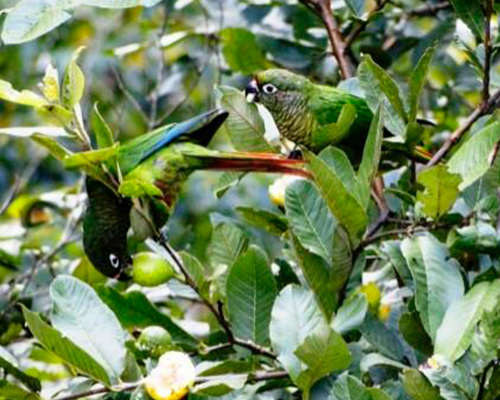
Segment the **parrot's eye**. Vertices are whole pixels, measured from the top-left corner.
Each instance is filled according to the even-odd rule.
[[[279,89],[275,86],[271,84],[265,84],[262,88],[265,93],[270,94],[276,93],[278,90]]]
[[[120,262],[118,258],[115,254],[110,254],[109,259],[111,264],[114,268],[118,268],[120,266]]]

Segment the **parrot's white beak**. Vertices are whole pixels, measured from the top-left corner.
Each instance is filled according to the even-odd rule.
[[[257,81],[254,79],[250,81],[245,90],[246,100],[249,103],[251,103],[259,100],[258,99],[259,90]]]

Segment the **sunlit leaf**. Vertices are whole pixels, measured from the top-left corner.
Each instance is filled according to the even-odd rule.
[[[73,54],[68,65],[67,66],[63,77],[61,99],[63,106],[70,110],[81,100],[85,87],[85,77],[81,69],[77,64],[77,61],[84,47],[79,47]]]
[[[232,70],[240,72],[244,74],[250,74],[256,71],[264,69],[269,65],[263,52],[257,42],[253,33],[246,29],[242,28],[227,28],[220,31],[220,35],[222,46],[222,51],[227,62]],[[245,56],[242,58],[242,48],[245,52]]]

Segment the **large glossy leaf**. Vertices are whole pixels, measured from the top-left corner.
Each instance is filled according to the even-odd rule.
[[[476,326],[485,311],[491,311],[494,307],[498,305],[498,298],[500,295],[500,281],[496,280],[491,282],[483,282],[476,285],[460,300],[456,302],[449,307],[439,328],[437,331],[434,350],[435,354],[439,354],[444,356],[451,362],[453,362],[463,355],[471,343]]]
[[[310,152],[306,152],[305,156],[309,163],[309,167],[315,179],[317,186],[331,211],[337,219],[345,228],[348,233],[353,246],[357,245],[367,226],[368,220],[364,207],[353,192],[355,181],[350,186],[346,180],[347,176],[351,175],[348,168],[345,168],[344,174],[341,175],[336,167],[328,159],[334,159],[341,160],[338,152],[328,147],[317,156]],[[335,165],[346,165],[340,162]]]
[[[68,20],[72,16],[66,9],[71,7],[74,3],[78,3],[78,0],[39,0],[35,1],[29,0],[20,0],[17,4],[7,15],[3,27],[1,37],[6,44],[16,44],[26,42],[36,38],[50,31]]]
[[[462,298],[464,291],[464,285],[459,264],[451,258],[446,247],[430,234],[405,239],[401,245],[401,249],[409,267],[415,283],[415,303],[424,327],[429,336],[434,339],[437,331],[449,306]]]
[[[435,219],[441,217],[449,211],[453,205],[459,193],[458,187],[461,181],[460,175],[449,173],[447,166],[442,164],[433,167],[422,172],[418,175],[417,182],[423,186],[425,190],[417,192],[417,200],[423,204],[423,210],[427,216]]]
[[[333,313],[337,305],[337,294],[334,290],[333,282],[335,277],[333,267],[322,258],[304,248],[296,237],[293,237],[293,244],[299,260],[299,264],[310,287],[314,294],[315,298],[323,313],[328,322],[331,318]]]
[[[325,324],[324,317],[315,302],[312,294],[303,287],[296,285],[288,285],[279,294],[272,309],[270,329],[270,337],[273,349],[278,353],[278,358],[292,378],[299,376],[301,369],[301,363],[295,352],[305,339],[319,327]]]
[[[355,377],[346,373],[344,373],[337,379],[331,389],[330,396],[329,398],[332,400],[371,400],[371,396],[363,384]]]
[[[500,140],[500,122],[494,122],[475,134],[460,147],[453,155],[450,159],[447,164],[450,172],[459,174],[462,178],[462,182],[459,189],[464,189],[487,172],[490,166],[490,155],[496,142]]]
[[[293,183],[286,188],[285,204],[287,216],[294,234],[298,239],[303,247],[309,251],[322,257],[327,263],[331,263],[332,259],[333,235],[336,229],[337,223],[317,189],[310,181],[301,180]]]
[[[277,294],[276,283],[272,273],[265,253],[256,246],[252,246],[236,260],[230,271],[227,280],[227,305],[229,313],[229,319],[235,335],[239,338],[252,341],[258,344],[265,345],[269,344],[269,325],[273,304]]]
[[[496,358],[496,351],[500,337],[500,308],[497,306],[490,310],[485,309],[480,322],[479,329],[474,332],[471,345],[471,352],[474,356],[482,361],[485,365],[495,358]]]
[[[363,323],[360,327],[360,331],[362,332],[363,336],[377,351],[393,360],[397,360],[402,361],[404,356],[404,350],[402,341],[397,331],[386,326],[379,320],[370,313],[368,313]]]
[[[308,391],[316,381],[332,372],[344,369],[348,367],[351,360],[351,356],[347,345],[340,334],[334,331],[329,326],[324,326],[311,333],[297,349],[294,354],[307,365],[295,379],[296,384],[305,391]]]
[[[420,59],[416,67],[414,68],[410,77],[409,86],[409,90],[407,98],[407,102],[409,110],[408,113],[408,120],[415,123],[418,109],[419,100],[425,81],[426,77],[436,49],[435,47],[429,47],[424,53]]]
[[[218,87],[218,90],[222,93],[222,97],[220,101],[222,107],[228,111],[229,115],[225,123],[230,141],[236,150],[241,151],[266,152],[276,152],[276,150],[268,143],[264,137],[265,131],[264,123],[258,111],[257,106],[253,103],[248,103],[243,93],[233,88],[227,87]]]
[[[0,369],[3,369],[5,373],[13,376],[25,385],[32,391],[40,391],[41,389],[40,380],[27,374],[19,368],[17,360],[7,350],[0,346]]]
[[[212,234],[212,239],[209,248],[209,252],[211,263],[214,265],[225,265],[229,268],[241,253],[245,251],[248,245],[248,239],[243,232],[243,231],[234,225],[229,223],[221,223],[216,225]]]
[[[372,60],[370,56],[366,56],[360,64],[358,68],[358,75],[361,86],[365,92],[367,102],[371,110],[375,113],[382,102],[386,112],[384,116],[384,121],[390,131],[396,135],[400,136],[404,136],[406,120],[408,120],[400,90],[396,82],[379,66]]]
[[[109,386],[111,385],[111,380],[103,366],[102,366],[88,354],[65,337],[61,333],[44,322],[37,313],[32,312],[23,306],[22,310],[26,322],[31,332],[34,336],[42,345],[45,349],[59,357],[64,361],[84,374],[93,378]]]
[[[117,382],[124,369],[126,352],[125,345],[125,335],[116,316],[111,310],[98,296],[90,286],[77,279],[70,276],[59,275],[52,283],[50,287],[50,294],[53,304],[51,319],[53,326],[61,332],[74,343],[84,350],[103,366],[113,381]],[[99,335],[95,331],[97,326],[99,330]]]
[[[280,236],[284,234],[289,229],[288,220],[284,216],[264,209],[258,209],[250,207],[237,207],[236,210],[244,219],[249,224],[262,229],[272,234]]]
[[[143,328],[148,326],[157,325],[166,329],[170,334],[175,343],[190,348],[196,347],[196,340],[176,324],[172,320],[170,317],[160,312],[147,298],[143,293],[136,291],[132,291],[128,293],[122,294],[113,288],[105,286],[99,286],[97,291],[101,299],[113,310],[123,326],[128,329]]]
[[[367,139],[364,147],[362,161],[358,170],[358,186],[359,196],[365,208],[367,207],[370,198],[371,184],[377,172],[381,154],[383,131],[382,108],[380,107],[374,116],[371,123]]]
[[[266,59],[264,53],[259,46],[253,33],[246,29],[242,28],[227,28],[220,31],[219,33],[221,41],[223,54],[226,61],[232,70],[247,75],[259,70],[265,69],[269,64]],[[241,58],[241,53],[242,49],[245,49],[245,56]]]

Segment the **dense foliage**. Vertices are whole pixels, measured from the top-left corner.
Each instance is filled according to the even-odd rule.
[[[498,5],[491,0],[402,0],[309,0],[291,1],[249,0],[7,0],[1,13],[0,101],[0,399],[16,400],[97,398],[138,400],[158,396],[147,384],[157,378],[157,364],[177,367],[187,358],[181,354],[158,363],[161,355],[173,350],[187,354],[196,366],[195,382],[188,399],[257,399],[492,400],[500,397],[500,370],[498,351],[500,340],[500,126],[496,109],[500,103]],[[81,243],[81,223],[86,201],[83,175],[105,180],[120,143],[170,122],[182,121],[218,105],[228,110],[230,116],[211,144],[213,148],[254,152],[284,152],[268,113],[245,100],[242,90],[255,72],[278,65],[365,98],[374,115],[362,153],[349,159],[340,148],[328,147],[318,154],[303,151],[311,179],[291,179],[262,174],[199,172],[190,177],[161,238],[128,238],[132,253],[154,252],[162,277],[151,277],[147,269],[135,273],[136,283],[105,278],[89,263]],[[408,156],[416,149],[432,155],[426,163]],[[178,367],[185,380],[190,373],[189,363]],[[371,195],[375,186],[384,199]]]

